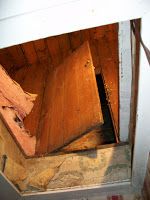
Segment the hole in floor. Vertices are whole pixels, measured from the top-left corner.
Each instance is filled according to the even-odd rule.
[[[102,78],[103,77],[99,74],[95,76],[97,77],[96,78],[98,89],[101,102],[101,106],[104,120],[104,124],[101,127],[102,130],[101,130],[103,134],[103,137],[105,144],[115,143],[116,141],[114,130],[114,129],[111,116],[108,103],[106,96],[104,85]]]

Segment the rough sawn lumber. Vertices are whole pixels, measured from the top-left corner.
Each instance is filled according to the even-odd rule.
[[[7,127],[10,131],[12,135],[15,139],[16,141],[22,149],[24,153],[28,156],[34,155],[35,151],[36,138],[34,137],[30,137],[29,131],[26,130],[23,123],[23,119],[29,114],[33,107],[33,101],[35,101],[37,95],[24,92],[20,85],[16,83],[16,82],[12,80],[2,66],[0,64],[0,77],[1,75],[0,82],[0,113],[3,120],[7,126]]]

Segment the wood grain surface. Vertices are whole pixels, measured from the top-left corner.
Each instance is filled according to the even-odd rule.
[[[49,153],[58,149],[69,143],[83,134],[88,132],[97,126],[101,125],[103,121],[100,102],[98,92],[94,70],[88,41],[77,50],[65,59],[63,63],[50,73],[48,78],[44,97],[43,108],[43,114],[42,112],[39,128],[40,132],[40,136],[38,141],[36,150],[37,154],[49,152]]]

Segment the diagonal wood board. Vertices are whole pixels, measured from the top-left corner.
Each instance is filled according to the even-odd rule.
[[[39,127],[39,134],[36,149],[36,154],[49,153],[54,151],[68,144],[72,141],[95,128],[103,123],[103,120],[100,102],[92,59],[90,50],[88,42],[85,43],[64,60],[64,62],[54,69],[49,75],[47,80],[44,98],[43,103],[43,107]]]

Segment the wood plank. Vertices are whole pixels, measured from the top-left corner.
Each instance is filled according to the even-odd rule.
[[[77,31],[75,32],[69,33],[70,44],[72,51],[73,51],[79,47],[82,43],[82,38],[81,31]]]
[[[90,45],[91,55],[92,53],[93,62],[95,70],[96,75],[97,74],[100,74],[101,69],[100,64],[98,52],[97,47],[97,39],[99,38],[95,38],[94,33],[95,35],[95,29],[97,28],[91,28],[93,29],[86,29],[81,31],[82,37],[82,41],[89,41]],[[100,27],[98,28],[99,30],[100,28]]]
[[[26,64],[26,59],[24,55],[20,45],[16,45],[8,48],[8,52],[10,55],[12,61],[14,65],[15,70],[20,68],[26,65],[27,63]]]
[[[74,141],[61,149],[62,152],[73,152],[85,150],[94,149],[98,148],[102,145],[106,145],[108,141],[106,140],[105,135],[105,134],[109,135],[107,134],[113,134],[111,129],[101,130],[103,129],[98,128],[94,130],[93,130],[88,133],[84,135],[80,138]]]
[[[48,77],[46,81],[46,86],[45,91],[43,97],[42,111],[41,113],[39,127],[38,135],[37,139],[36,150],[36,155],[39,155],[47,153],[48,146],[49,140],[48,142],[49,136],[49,127],[51,124],[52,117],[51,113],[53,104],[53,102],[55,102],[54,96],[54,92],[56,88],[55,87],[55,73],[53,68],[49,68],[50,70]]]
[[[65,116],[64,108],[65,110],[65,104],[64,90],[65,88],[65,76],[69,77],[69,74],[66,74],[66,68],[62,66],[59,66],[59,70],[57,70],[54,72],[55,80],[55,87],[54,85],[55,91],[54,89],[53,104],[55,101],[55,106],[52,106],[51,113],[51,119],[49,128],[48,145],[48,152],[50,152],[56,149],[58,149],[58,147],[61,147],[64,142],[65,138],[64,137],[64,131],[66,131],[64,125],[64,118],[68,116]],[[53,87],[52,85],[51,87]]]
[[[82,37],[82,41],[85,41],[83,42],[88,41],[90,40],[90,34],[89,30],[91,29],[84,29],[86,30],[82,30],[81,33]]]
[[[69,54],[71,51],[70,43],[69,36],[68,34],[65,34],[58,36],[58,39],[61,52],[62,56],[62,60],[63,59],[68,55],[69,55]]]
[[[104,85],[106,90],[106,93],[110,109],[114,127],[116,135],[118,135],[119,117],[119,74],[118,57],[116,56],[114,58],[114,54],[117,55],[117,51],[118,49],[117,44],[116,42],[115,47],[114,47],[114,43],[110,42],[108,38],[104,36],[103,40],[99,40],[98,43],[98,49],[102,71],[102,76],[104,81]],[[114,49],[116,53],[113,53]]]
[[[103,103],[103,101],[101,101],[102,109],[103,114],[104,124],[97,128],[84,135],[80,138],[68,144],[68,145],[61,149],[62,152],[73,152],[90,149],[100,148],[101,146],[101,145],[113,143],[115,142],[114,130],[113,132],[111,121],[111,117],[109,114],[109,109],[107,105],[102,105]]]
[[[48,59],[49,58],[48,51],[46,44],[45,39],[42,39],[34,41],[34,44],[35,50],[37,54],[39,62],[46,62]]]
[[[101,67],[100,68],[100,64],[97,48],[98,42],[97,41],[94,37],[94,34],[95,28],[93,28],[89,30],[90,36],[90,47],[93,60],[93,63],[96,71],[100,71]]]
[[[38,95],[36,101],[34,102],[34,106],[30,114],[25,118],[24,122],[26,129],[28,129],[30,133],[31,136],[39,134],[37,133],[39,122],[42,106],[43,95],[45,86],[45,81],[48,69],[48,64],[49,63],[45,62],[41,64],[34,64],[29,67],[26,67],[26,69],[22,69],[16,73],[15,77],[18,81],[20,79],[21,83],[20,81],[21,86],[25,91],[29,91],[31,93],[35,93]],[[22,76],[22,81],[21,79]],[[24,74],[24,78],[23,76]]]
[[[69,138],[69,134],[74,131],[74,135],[72,137],[75,137],[75,133],[78,133],[78,130],[83,133],[94,126],[94,120],[103,117],[101,116],[95,116],[100,113],[99,112],[98,106],[99,102],[98,91],[97,92],[96,80],[94,83],[93,79],[94,72],[92,61],[90,54],[89,46],[87,45],[81,47],[83,48],[78,55],[78,51],[76,54],[72,59],[73,60],[69,61],[74,63],[74,65],[71,71],[69,66],[72,64],[68,64],[68,69],[66,72],[67,76],[66,83],[67,94],[66,92],[65,98],[69,100],[66,104],[67,105],[67,109],[65,109],[65,113],[67,113],[63,115],[65,116],[69,113],[69,116],[63,120],[65,125],[64,129],[67,130],[64,135],[64,138],[66,138],[66,144],[67,142],[67,138]],[[89,58],[90,61],[89,66],[85,66],[86,63]],[[93,87],[92,90],[89,90],[90,85]],[[73,99],[68,98],[73,95]],[[82,94],[84,91],[84,95]],[[87,100],[87,105],[86,103]],[[85,129],[86,126],[86,131]],[[70,138],[71,139],[71,135]]]
[[[3,48],[5,49],[0,49],[0,63],[5,69],[6,70],[8,71],[6,72],[10,72],[13,67],[14,69],[14,65],[12,61],[9,56],[8,52],[8,48]]]
[[[17,70],[13,71],[10,72],[10,74],[11,78],[17,82],[22,86],[22,84],[26,76],[28,68],[28,66],[24,66],[26,67],[23,67]]]
[[[38,60],[36,52],[34,47],[34,43],[32,42],[26,42],[28,43],[21,44],[21,47],[24,53],[27,60],[28,64],[32,64],[37,62]]]
[[[80,115],[77,113],[80,113],[80,109],[79,94],[79,81],[78,77],[81,72],[79,71],[78,71],[81,66],[82,69],[82,65],[78,64],[80,65],[78,67],[77,63],[73,57],[72,55],[72,58],[67,60],[62,67],[65,68],[64,87],[64,113],[63,126],[64,124],[63,131],[64,129],[63,135],[65,143],[68,143],[76,137],[75,133],[79,132],[78,131],[82,132],[81,128],[79,131],[80,123]],[[75,58],[78,59],[81,61],[79,56]]]
[[[44,106],[41,120],[40,129],[41,134],[39,140],[36,151],[38,154],[51,152],[61,147],[75,139],[85,133],[91,131],[94,127],[103,123],[103,120],[97,86],[96,85],[95,75],[92,63],[92,59],[90,55],[90,50],[87,42],[76,51],[67,58],[63,63],[53,70],[51,72],[49,75],[45,92],[44,101]],[[45,145],[41,145],[43,140],[44,144]],[[90,61],[87,63],[88,59]]]
[[[61,63],[62,61],[62,57],[59,44],[58,37],[54,36],[55,37],[50,37],[46,39],[47,44],[51,60],[51,66],[54,67]]]
[[[95,40],[97,40],[101,39],[106,35],[107,35],[109,31],[108,26],[109,25],[104,25],[106,26],[102,26],[94,28],[91,29],[92,38]]]

